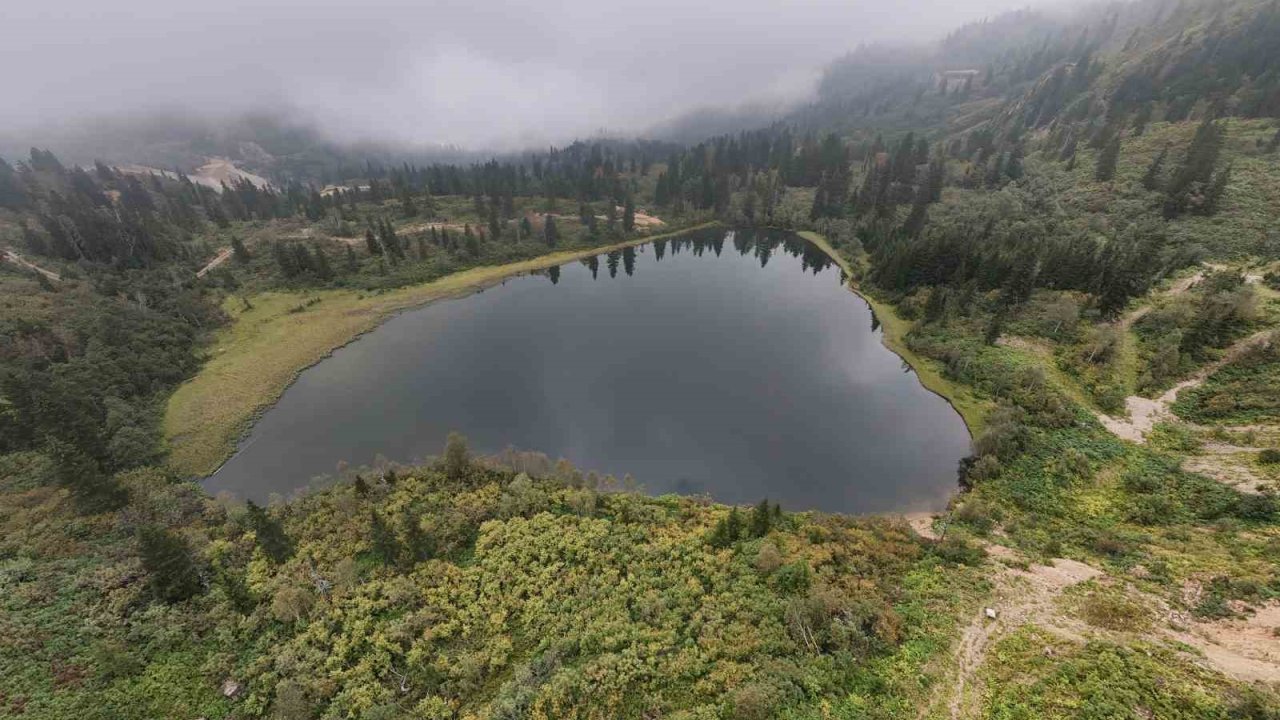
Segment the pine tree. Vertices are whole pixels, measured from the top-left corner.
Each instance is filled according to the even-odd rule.
[[[258,544],[265,554],[277,563],[283,563],[292,553],[291,543],[279,521],[269,516],[265,510],[251,500],[247,504],[247,517],[249,526],[254,532]]]
[[[770,532],[772,525],[772,518],[770,505],[768,499],[762,499],[760,502],[753,510],[750,526],[750,533],[752,537],[762,537],[766,535]]]
[[[501,237],[503,226],[499,216],[497,201],[492,201],[489,206],[488,221],[489,233],[491,237],[497,240]]]
[[[635,227],[635,216],[636,210],[634,200],[632,196],[628,194],[625,200],[622,223],[624,232],[631,233]]]
[[[412,195],[406,186],[402,191],[400,199],[403,215],[406,217],[417,217],[419,210],[413,199]]]
[[[1094,177],[1101,182],[1109,182],[1114,179],[1120,152],[1120,139],[1118,134],[1112,136],[1103,148],[1096,163]]]
[[[735,505],[731,509],[726,521],[726,536],[730,542],[736,542],[743,536],[744,523],[740,511]]]
[[[1230,163],[1214,174],[1213,179],[1205,190],[1203,203],[1196,209],[1196,213],[1202,215],[1211,215],[1217,212],[1222,197],[1229,182],[1232,168]]]
[[[314,259],[313,264],[316,274],[321,280],[329,280],[334,277],[334,273],[330,265],[327,257],[318,244],[313,244],[312,251]]]
[[[371,514],[370,537],[373,554],[384,564],[393,564],[400,558],[401,552],[400,544],[392,530],[378,513],[374,510]]]
[[[46,445],[46,453],[54,462],[54,476],[62,487],[68,489],[79,510],[85,514],[113,511],[123,506],[128,500],[128,494],[115,480],[103,472],[99,464],[85,453],[70,443],[54,438],[48,438]]]
[[[350,244],[346,244],[345,255],[345,268],[348,273],[354,273],[358,271],[359,267],[358,261],[354,250]]]
[[[444,470],[448,477],[455,480],[462,479],[470,465],[470,455],[466,438],[458,432],[450,432],[447,438],[443,458]]]
[[[469,224],[464,226],[464,245],[468,254],[472,257],[479,257],[481,249],[479,241]]]
[[[544,217],[544,241],[548,247],[555,248],[558,242],[559,236],[554,216],[547,213]]]
[[[203,588],[198,567],[191,549],[183,538],[161,527],[147,525],[138,530],[138,539],[143,565],[149,576],[150,585],[157,598],[170,603],[186,600],[202,592]]]
[[[417,563],[430,558],[433,553],[433,549],[430,538],[422,529],[418,518],[408,511],[400,515],[401,534],[403,538],[400,559],[403,566],[410,567]]]
[[[247,264],[251,259],[251,255],[239,237],[233,235],[230,240],[234,258],[241,264]]]
[[[1191,196],[1195,193],[1197,188],[1207,186],[1211,181],[1224,138],[1224,131],[1219,124],[1207,118],[1198,128],[1182,163],[1166,187],[1167,198],[1164,208],[1165,218],[1172,218],[1185,212],[1191,204]]]
[[[375,256],[382,255],[383,251],[373,231],[372,227],[367,227],[365,233],[365,238],[367,250],[371,256]]]
[[[1143,187],[1149,190],[1159,190],[1161,185],[1161,179],[1163,170],[1163,166],[1166,160],[1169,146],[1165,145],[1144,174],[1141,183]]]

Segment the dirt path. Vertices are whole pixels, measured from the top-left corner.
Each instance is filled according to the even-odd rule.
[[[5,249],[0,255],[6,261],[19,266],[38,273],[50,280],[57,281],[63,280],[58,273],[39,267],[14,251]]]
[[[1003,637],[1029,624],[1080,646],[1098,637],[1122,644],[1133,641],[1135,633],[1102,629],[1074,616],[1058,599],[1067,589],[1090,580],[1113,584],[1119,581],[1085,563],[1068,559],[1053,559],[1049,565],[1029,564],[1025,570],[1018,567],[1026,558],[1008,547],[992,544],[985,546],[994,563],[992,596],[966,626],[953,652],[954,666],[952,681],[939,686],[939,694],[928,707],[937,708],[945,702],[947,716],[955,720],[981,716],[981,691],[974,688],[992,647]],[[1128,591],[1165,620],[1139,635],[1146,641],[1165,643],[1189,653],[1192,661],[1237,680],[1273,682],[1280,677],[1280,642],[1274,633],[1280,626],[1280,601],[1270,601],[1248,616],[1209,622],[1190,621],[1186,613],[1172,609],[1164,599],[1128,587]],[[926,515],[910,515],[906,518],[913,528],[922,528],[931,536],[932,518]]]
[[[1237,679],[1247,681],[1276,682],[1280,675],[1280,639],[1275,634],[1276,628],[1280,628],[1280,601],[1272,601],[1259,608],[1250,616],[1207,623],[1193,623],[1184,630],[1167,629],[1166,634],[1175,641],[1186,643],[1203,653],[1204,660],[1211,668]]]
[[[1102,575],[1101,571],[1081,562],[1067,559],[1054,559],[1051,565],[1030,565],[1027,570],[1003,566],[994,576],[995,589],[989,605],[980,610],[963,632],[955,652],[956,667],[954,680],[947,689],[949,716],[954,720],[977,716],[976,699],[970,690],[991,646],[1001,637],[1025,625],[1034,624],[1076,642],[1085,642],[1088,629],[1080,622],[1064,616],[1056,607],[1056,599],[1066,588]],[[1021,557],[1014,551],[1004,546],[990,545],[986,549],[994,558],[1016,561]]]
[[[1168,296],[1175,296],[1183,294],[1203,280],[1205,274],[1204,270],[1199,270],[1190,276],[1174,281],[1166,292],[1161,294]],[[1139,320],[1147,314],[1154,308],[1154,304],[1148,303],[1123,316],[1115,324],[1121,331],[1127,331]],[[1210,269],[1216,269],[1216,266],[1206,266]]]
[[[233,249],[229,247],[225,247],[220,249],[214,258],[210,261],[195,274],[197,278],[202,277],[211,271],[224,263],[233,255]]]
[[[236,181],[245,180],[260,188],[271,188],[270,182],[262,177],[239,168],[230,159],[219,157],[209,157],[207,162],[189,176],[194,181],[215,189],[220,189],[223,183],[231,187]]]
[[[1155,399],[1133,396],[1126,398],[1126,414],[1118,418],[1100,412],[1096,413],[1097,418],[1111,432],[1121,438],[1143,444],[1147,436],[1157,423],[1173,417],[1170,407],[1176,400],[1180,392],[1200,386],[1212,374],[1259,344],[1267,341],[1273,331],[1269,329],[1257,332],[1236,342],[1226,350],[1221,358],[1199,369],[1188,378],[1177,384]]]
[[[1244,493],[1261,494],[1266,487],[1280,484],[1272,481],[1260,474],[1256,462],[1258,448],[1247,448],[1224,445],[1216,443],[1209,443],[1201,450],[1207,454],[1186,457],[1181,464],[1182,469],[1207,476]]]

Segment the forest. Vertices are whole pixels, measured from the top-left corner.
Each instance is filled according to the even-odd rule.
[[[912,52],[863,47],[829,64],[814,100],[772,124],[682,144],[651,140],[598,140],[467,163],[339,157],[213,188],[175,170],[73,165],[42,147],[0,163],[0,596],[0,718],[94,718],[1280,718],[1275,656],[1280,576],[1280,357],[1280,3],[1139,1],[1088,9],[1069,22],[1027,10],[971,25]],[[711,223],[803,231],[823,243],[808,265],[837,264],[874,309],[886,343],[962,413],[974,438],[947,511],[921,522],[784,510],[768,501],[737,509],[696,496],[646,496],[532,452],[481,456],[456,434],[427,462],[348,468],[326,489],[265,506],[205,494],[197,478],[228,449],[209,446],[193,461],[166,423],[172,399],[213,364],[250,317],[307,318],[338,302],[383,301],[475,271],[580,252],[612,275],[637,242],[675,250],[681,230]]]

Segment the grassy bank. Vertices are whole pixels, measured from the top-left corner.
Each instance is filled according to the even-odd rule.
[[[980,433],[985,416],[991,406],[989,402],[979,397],[969,389],[944,377],[940,365],[936,361],[922,357],[908,348],[905,338],[912,326],[912,322],[901,317],[892,306],[877,299],[857,287],[856,282],[851,279],[849,288],[868,303],[881,324],[884,344],[913,368],[923,386],[947,400],[959,412],[973,437]],[[809,231],[800,231],[799,235],[819,248],[841,267],[850,278],[854,277],[853,266],[822,235]]]
[[[238,440],[261,412],[275,402],[301,371],[327,357],[330,353],[380,325],[393,314],[435,301],[466,295],[516,275],[549,268],[586,257],[709,226],[705,224],[658,235],[645,235],[620,243],[588,249],[552,253],[534,259],[496,266],[483,266],[450,275],[436,281],[375,294],[346,290],[324,290],[301,293],[268,292],[250,296],[248,306],[239,298],[228,298],[223,308],[234,320],[217,334],[202,370],[170,396],[162,428],[170,450],[170,466],[185,476],[207,476],[233,453]]]

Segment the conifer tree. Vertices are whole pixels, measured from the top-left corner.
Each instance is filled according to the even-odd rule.
[[[470,455],[466,438],[458,432],[450,432],[447,438],[443,458],[444,471],[448,477],[455,480],[461,479],[465,474],[470,464]]]
[[[434,554],[430,538],[422,529],[418,518],[410,512],[405,512],[400,515],[401,534],[403,538],[400,557],[401,563],[406,567],[411,567],[417,563],[430,558]]]
[[[237,236],[233,235],[230,240],[234,258],[241,264],[246,264],[251,260],[251,256],[241,239]]]
[[[258,544],[265,554],[277,563],[283,563],[292,553],[291,542],[285,533],[279,520],[270,517],[265,510],[251,500],[246,505],[249,528],[253,529]]]
[[[147,525],[138,530],[138,539],[143,565],[149,576],[150,585],[157,598],[167,602],[180,602],[201,593],[203,589],[198,567],[190,547],[183,538],[161,527]]]
[[[471,257],[479,257],[481,250],[480,242],[476,235],[469,224],[464,226],[464,245],[467,252]]]
[[[367,250],[371,256],[377,256],[382,254],[383,252],[382,248],[377,239],[371,226],[365,230],[365,239]]]
[[[333,278],[334,274],[327,257],[318,244],[313,244],[312,251],[314,257],[313,266],[318,277],[322,280],[329,280]]]
[[[1101,182],[1109,182],[1114,179],[1120,151],[1120,139],[1118,135],[1113,135],[1104,146],[1098,158],[1095,168],[1095,179]]]
[[[1143,187],[1149,190],[1159,190],[1161,185],[1161,179],[1163,170],[1163,166],[1166,160],[1168,151],[1168,145],[1164,146],[1148,168],[1143,177],[1141,183]]]
[[[554,216],[547,213],[544,217],[544,241],[548,247],[553,248],[558,244],[559,235]]]
[[[127,492],[112,478],[103,472],[99,464],[81,450],[70,443],[54,438],[48,438],[45,450],[54,463],[54,475],[60,485],[68,490],[80,511],[87,514],[113,511],[123,506],[128,499]]]
[[[726,536],[729,542],[737,542],[742,536],[744,527],[744,523],[740,511],[735,505],[731,509],[726,521]]]
[[[1174,218],[1189,209],[1192,194],[1199,188],[1207,186],[1211,181],[1223,141],[1224,135],[1222,127],[1207,117],[1198,128],[1181,165],[1167,184],[1166,191],[1167,197],[1164,208],[1165,218]]]
[[[359,266],[357,258],[354,250],[350,244],[346,244],[345,255],[345,268],[348,273],[354,273],[358,271]]]
[[[397,562],[401,555],[401,547],[394,533],[384,519],[374,510],[371,514],[370,537],[373,554],[382,562],[389,565]]]
[[[750,533],[752,537],[762,537],[766,535],[770,532],[772,525],[772,518],[770,505],[768,499],[762,499],[760,502],[753,510],[750,526]]]
[[[635,215],[636,211],[634,199],[629,192],[625,200],[622,223],[624,232],[629,233],[633,232],[635,228]]]

